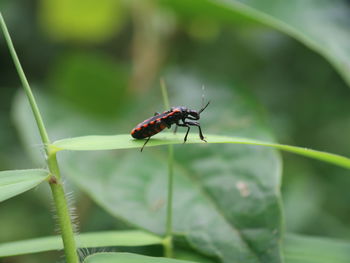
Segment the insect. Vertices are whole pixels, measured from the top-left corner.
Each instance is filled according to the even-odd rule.
[[[177,107],[173,107],[169,110],[162,113],[156,112],[153,117],[151,117],[140,123],[131,131],[131,136],[136,139],[141,139],[148,138],[144,144],[141,149],[141,152],[149,140],[151,136],[152,136],[160,132],[166,128],[170,128],[174,124],[176,125],[175,132],[176,132],[177,127],[187,127],[187,131],[184,139],[184,143],[186,142],[188,134],[190,130],[191,126],[197,126],[199,130],[199,135],[200,139],[206,142],[203,135],[201,128],[200,123],[195,120],[200,120],[200,114],[206,109],[210,102],[210,100],[207,104],[198,111],[189,109],[185,107],[181,106]]]

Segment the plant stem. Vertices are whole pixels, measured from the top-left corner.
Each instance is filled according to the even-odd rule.
[[[172,229],[173,225],[172,224],[173,196],[173,162],[174,156],[173,149],[173,145],[169,145],[168,148],[168,190],[167,207],[167,211],[166,232],[166,239],[169,239],[168,240],[165,245],[165,253],[166,257],[173,257],[173,250],[172,233]]]
[[[16,52],[1,12],[0,13],[0,25],[2,30],[11,55],[29,102],[35,118],[44,147],[47,157],[47,162],[51,175],[49,182],[51,189],[57,213],[66,257],[67,263],[78,263],[79,259],[76,251],[76,247],[73,229],[67,203],[65,196],[56,156],[55,152],[50,150],[50,140],[38,107],[31,89],[21,65]]]
[[[169,145],[168,148],[168,195],[167,202],[166,225],[166,233],[164,241],[164,248],[165,256],[170,258],[173,257],[173,252],[172,221],[173,189],[173,164],[174,154],[173,145]],[[161,86],[162,94],[165,107],[166,110],[170,108],[167,90],[165,83],[163,79],[160,80]]]
[[[64,189],[60,177],[60,173],[55,152],[49,155],[48,162],[49,166],[52,176],[50,181],[50,185],[57,213],[59,225],[60,225],[61,234],[64,246],[66,258],[67,262],[71,263],[75,263],[80,262],[76,250],[76,246],[73,229],[66,198],[64,193]]]
[[[154,18],[159,17],[160,11],[155,1],[148,1],[130,0],[126,2],[130,8],[131,19],[133,28],[132,41],[131,45],[132,49],[132,69],[130,79],[130,90],[133,92],[141,93],[147,90],[151,87],[156,76],[164,59],[165,51],[167,44],[167,40],[168,36],[167,27],[162,27],[162,31]],[[163,24],[167,25],[168,23]]]
[[[160,81],[160,83],[162,94],[165,110],[169,110],[170,106],[168,94],[167,89],[165,82],[163,78],[161,78]]]

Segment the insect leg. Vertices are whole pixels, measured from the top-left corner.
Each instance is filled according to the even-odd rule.
[[[199,117],[195,118],[197,117],[188,116],[185,118],[192,120],[199,120]]]
[[[184,126],[188,127],[186,134],[184,138],[184,144],[187,140],[187,137],[190,130],[190,126],[189,126],[185,124]]]
[[[184,124],[192,126],[197,126],[199,130],[199,135],[200,139],[206,142],[206,140],[204,138],[201,128],[200,124],[197,122],[191,122],[187,121],[185,122],[184,123]],[[186,135],[187,137],[187,134]]]
[[[142,153],[143,149],[150,139],[152,137],[148,137],[144,144],[143,145],[140,151],[141,151]]]
[[[185,123],[181,124],[178,122],[176,123],[176,127],[180,126],[183,127],[187,127],[188,128],[186,134],[184,138],[184,144],[187,140],[187,137],[190,130],[190,126]]]

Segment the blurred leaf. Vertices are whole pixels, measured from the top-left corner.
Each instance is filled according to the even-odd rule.
[[[323,197],[322,192],[323,188],[320,184],[319,179],[315,177],[313,170],[308,167],[308,164],[304,163],[308,160],[300,160],[294,161],[293,158],[289,158],[289,162],[285,166],[283,190],[284,211],[286,218],[286,231],[298,233],[303,233],[303,231],[312,231],[310,227],[311,226],[315,225],[315,220],[325,220],[324,211],[324,207],[321,205]],[[308,202],[303,201],[308,199]],[[334,231],[334,226],[331,227]]]
[[[76,235],[77,246],[80,248],[102,247],[115,246],[144,246],[162,244],[162,239],[152,234],[141,231],[134,231],[114,231],[90,233],[84,233]],[[61,236],[51,236],[53,237],[48,237],[19,241],[0,244],[0,257],[19,255],[42,252],[46,251],[63,249],[63,245]]]
[[[226,178],[207,178],[213,182],[196,181],[196,177],[201,174],[195,174],[179,163],[174,171],[178,171],[175,179],[174,227],[175,233],[182,235],[195,247],[203,253],[222,257],[223,262],[230,262],[242,258],[250,262],[258,262],[248,245],[246,240],[240,236],[244,234],[251,240],[261,241],[264,246],[269,247],[274,246],[274,240],[270,240],[270,231],[262,229],[254,231],[245,230],[241,222],[238,226],[243,228],[240,232],[232,222],[232,214],[237,214],[237,221],[253,214],[249,213],[255,206],[248,204],[254,200],[258,203],[267,190],[254,188],[254,179],[250,178]],[[69,154],[67,158],[61,159],[64,167],[63,171],[75,181],[102,206],[112,214],[123,219],[157,233],[164,234],[165,218],[166,187],[166,178],[164,172],[166,168],[166,158],[144,155],[141,159],[139,151],[134,153],[111,156],[107,154],[83,154],[80,159],[76,154]],[[266,218],[261,218],[261,214],[267,209],[270,216],[277,217],[273,212],[276,204],[271,203],[254,212],[256,218],[245,224],[267,224]],[[221,180],[226,182],[223,191],[232,191],[232,196],[221,195],[222,200],[209,196],[208,189],[201,189],[205,187],[212,187],[219,191]],[[278,240],[278,230],[274,225],[275,217],[269,221],[271,228],[275,227],[274,237]],[[83,159],[87,163],[94,162],[94,167],[83,167],[79,164]],[[212,157],[211,164],[223,163]],[[218,207],[226,203],[226,210]],[[201,159],[191,159],[197,164]],[[231,208],[231,200],[237,200]],[[245,205],[246,211],[242,211]]]
[[[84,261],[86,263],[113,263],[117,262],[130,263],[194,263],[193,261],[189,261],[173,259],[168,258],[154,257],[145,256],[136,254],[126,253],[98,253],[87,257]]]
[[[40,169],[31,169],[27,170],[23,170],[1,171],[0,174],[0,202],[22,193],[35,187],[39,184],[47,179],[49,175],[48,171]]]
[[[350,262],[350,242],[327,238],[313,237],[292,234],[288,234],[284,241],[284,246],[285,262],[288,263],[345,263]]]
[[[272,27],[298,40],[311,49],[325,57],[338,71],[342,76],[346,82],[350,85],[350,50],[347,48],[350,44],[350,6],[347,1],[317,0],[303,1],[305,0],[286,1],[266,0],[268,1],[252,0],[247,1],[239,0],[198,0],[194,1],[180,0],[175,1],[163,0],[167,4],[181,10],[182,12],[189,13],[203,14],[204,9],[206,15],[210,15],[221,20],[227,20],[236,21],[238,16],[243,16]]]
[[[59,41],[88,42],[96,43],[103,42],[112,36],[120,29],[123,11],[122,10],[121,1],[107,0],[93,1],[95,0],[77,0],[73,1],[67,0],[43,0],[38,2],[40,3],[40,11],[39,15],[42,26],[50,36]]]
[[[200,166],[200,162],[211,164],[212,168],[202,165],[211,175],[207,178],[195,178],[206,175],[201,171],[192,171],[179,162],[175,167],[174,212],[174,230],[176,235],[184,236],[192,246],[205,254],[220,257],[224,263],[242,259],[246,262],[261,262],[253,251],[251,246],[255,245],[254,249],[273,249],[278,239],[279,230],[274,222],[279,219],[276,210],[277,203],[273,194],[267,197],[263,196],[269,191],[269,185],[264,180],[271,183],[271,166],[268,173],[260,172],[259,184],[264,184],[258,187],[252,174],[254,168],[245,175],[237,172],[244,167],[238,167],[234,178],[222,173],[213,173],[213,169],[220,164],[226,170],[225,161],[217,157],[210,156],[205,159],[192,157],[191,161]],[[60,157],[62,170],[67,175],[83,189],[100,205],[115,216],[160,235],[164,234],[165,227],[166,177],[166,159],[163,153],[145,154],[136,151],[121,154],[95,153],[74,154],[70,153]],[[270,163],[275,157],[263,150],[255,154],[251,151],[245,152],[240,158],[245,161],[255,159],[255,165],[259,165],[260,170],[264,169],[258,159],[264,156]],[[246,229],[250,225],[268,226],[264,229]],[[265,204],[259,203],[265,198],[270,200]],[[80,164],[84,163],[94,163],[93,167]],[[247,217],[251,217],[251,221],[242,222]],[[221,193],[220,200],[213,194]],[[232,192],[230,196],[222,193],[228,191]],[[252,202],[260,204],[258,209]],[[269,255],[270,260],[277,255]],[[239,223],[233,223],[234,217]],[[273,250],[269,253],[277,253]]]
[[[58,94],[82,111],[97,115],[104,118],[114,116],[123,105],[125,98],[127,83],[125,70],[118,66],[115,62],[105,55],[99,54],[78,53],[63,55],[53,70],[51,81],[53,86]]]

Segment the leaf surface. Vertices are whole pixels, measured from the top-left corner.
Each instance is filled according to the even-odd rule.
[[[35,187],[48,178],[48,171],[40,169],[30,169],[26,170],[22,170],[0,171],[0,202],[20,194]]]
[[[161,244],[163,239],[155,235],[141,231],[134,230],[132,231],[111,231],[91,233],[84,233],[76,236],[77,246],[80,248],[102,247],[115,246],[143,246]],[[26,240],[6,243],[0,244],[0,257],[10,256],[42,252],[47,251],[63,249],[63,244],[60,236],[53,236],[47,237]]]
[[[348,241],[319,237],[315,237],[292,234],[286,236],[284,244],[284,249],[285,259],[286,263],[326,263],[330,262],[335,263],[343,263],[350,262],[350,242]]]
[[[113,263],[117,262],[130,263],[194,263],[196,262],[190,261],[180,260],[167,258],[155,257],[145,256],[136,254],[128,253],[98,253],[87,257],[84,261],[86,263]]]
[[[124,149],[133,148],[141,148],[145,141],[146,140],[138,140],[132,139],[130,135],[126,134],[121,135],[103,136],[87,136],[65,139],[54,142],[53,146],[57,151],[62,150],[74,150],[79,151],[83,150],[87,151],[102,150]],[[245,138],[214,135],[207,135],[205,140],[209,143],[243,144],[272,147],[279,149],[312,158],[327,162],[347,168],[350,168],[350,159],[343,156],[301,147],[280,144]],[[147,144],[148,147],[172,144],[183,144],[183,139],[185,135],[180,133],[176,135],[169,133],[162,133],[153,137]],[[204,142],[199,139],[193,138],[189,138],[186,144],[196,144],[200,143],[204,144]]]

